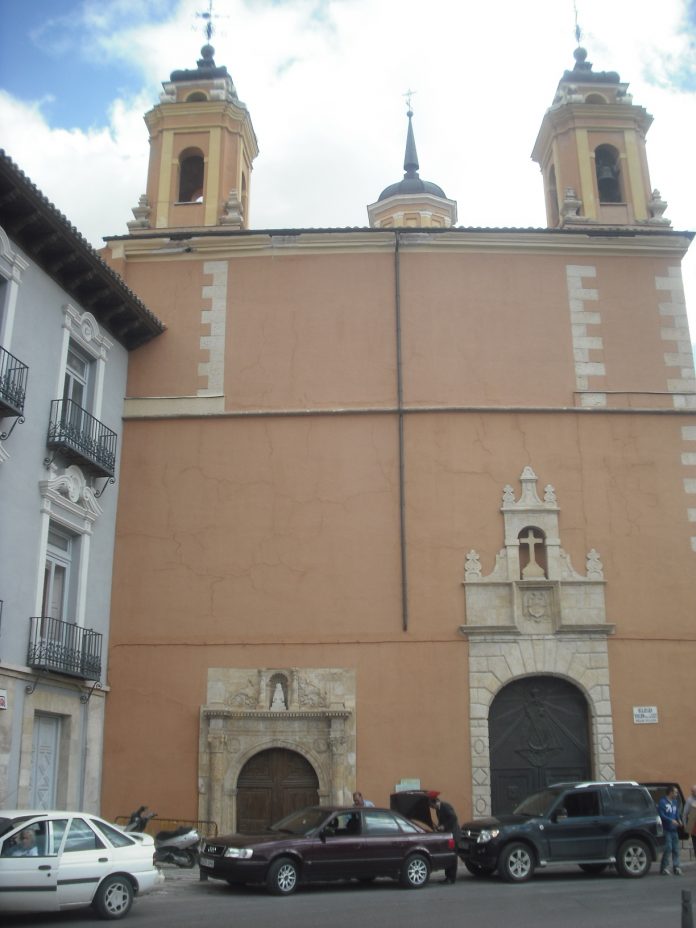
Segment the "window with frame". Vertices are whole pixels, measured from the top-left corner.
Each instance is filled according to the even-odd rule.
[[[93,362],[71,339],[68,349],[64,379],[63,396],[64,403],[63,418],[64,423],[81,432],[85,426],[85,411],[89,415],[92,411]]]
[[[105,845],[102,839],[98,837],[86,821],[80,818],[73,818],[68,833],[63,851],[65,853],[104,849]]]
[[[49,526],[46,554],[42,600],[42,616],[65,621],[70,605],[70,583],[75,544],[75,538],[51,522]]]
[[[85,409],[90,405],[91,367],[91,361],[71,340],[68,349],[64,385],[63,398],[72,401]]]
[[[563,806],[569,818],[596,816],[601,814],[599,791],[593,790],[568,794],[564,797]]]
[[[401,832],[399,823],[391,813],[379,810],[364,810],[364,818],[365,830],[367,834],[376,835],[387,835]]]

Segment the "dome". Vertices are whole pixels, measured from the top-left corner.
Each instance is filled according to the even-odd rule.
[[[385,188],[379,196],[378,201],[384,200],[392,196],[403,195],[427,194],[443,198],[447,198],[441,187],[431,182],[423,181],[415,171],[411,175],[407,172],[402,180]]]

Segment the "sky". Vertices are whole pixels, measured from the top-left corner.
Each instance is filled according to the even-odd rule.
[[[412,90],[413,122],[422,178],[437,183],[458,205],[458,221],[461,226],[521,228],[546,226],[541,174],[530,156],[540,123],[564,71],[573,67],[576,14],[594,71],[617,70],[635,101],[655,117],[646,140],[652,187],[661,191],[673,229],[696,231],[696,0],[427,0],[214,0],[215,63],[227,66],[242,101],[248,106],[260,147],[250,187],[250,226],[257,229],[367,226],[366,205],[375,201],[384,187],[401,179],[406,131],[406,92]],[[194,67],[202,46],[207,0],[0,0],[0,146],[96,248],[104,236],[123,234],[147,179],[148,137],[142,117],[158,100],[161,84],[174,69]],[[692,339],[696,349],[696,241],[682,265]]]

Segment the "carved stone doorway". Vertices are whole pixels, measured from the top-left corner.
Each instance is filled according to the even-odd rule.
[[[492,814],[497,815],[509,812],[526,796],[554,782],[586,780],[591,778],[591,757],[587,702],[582,692],[569,682],[554,676],[534,676],[519,679],[508,684],[498,693],[491,704],[489,722]]]
[[[259,752],[246,763],[240,773],[237,786],[237,830],[242,833],[253,834],[264,832],[269,825],[296,810],[319,803],[319,783],[317,775],[310,763],[299,753],[286,749],[275,748]]]

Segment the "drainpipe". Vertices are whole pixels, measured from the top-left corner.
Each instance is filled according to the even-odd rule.
[[[404,434],[403,382],[402,359],[401,328],[400,271],[400,232],[395,230],[394,268],[395,284],[395,336],[396,358],[398,438],[400,539],[401,587],[402,613],[402,631],[407,632],[409,627],[406,534]]]

